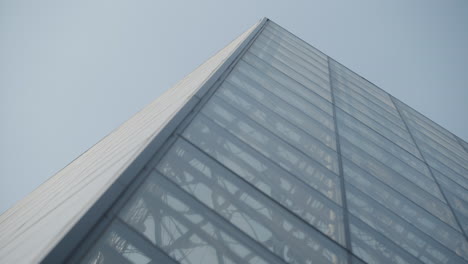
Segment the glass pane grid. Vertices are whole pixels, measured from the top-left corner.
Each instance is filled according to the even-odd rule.
[[[328,73],[322,72],[311,64],[302,60],[302,58],[289,51],[285,49],[278,43],[273,40],[268,38],[264,34],[257,39],[255,44],[249,49],[254,53],[254,49],[263,51],[267,53],[273,57],[277,59],[287,66],[308,79],[313,82],[321,88],[325,90],[330,90],[329,85],[328,77],[329,77]]]
[[[409,253],[423,261],[427,260],[433,263],[454,263],[461,261],[460,257],[455,256],[453,252],[442,244],[433,239],[417,228],[389,210],[376,202],[371,198],[352,186],[348,184],[346,188],[348,192],[348,207],[351,213],[354,217],[359,219],[368,225],[376,232],[378,232],[398,245],[403,248]]]
[[[308,70],[308,75],[312,75],[312,78],[316,77],[322,79],[319,81],[325,84],[323,88],[329,90],[329,74],[327,68],[321,66],[304,59],[298,51],[294,51],[289,49],[287,43],[282,42],[278,42],[278,38],[271,34],[266,31],[263,31],[261,36],[256,40],[259,44],[268,45],[272,46],[276,51],[281,53],[289,62],[302,66]]]
[[[419,156],[414,156],[413,153],[409,152],[401,147],[360,122],[355,119],[344,111],[340,111],[338,110],[336,115],[337,115],[338,126],[341,128],[350,130],[364,137],[369,141],[385,150],[409,165],[416,169],[420,172],[430,177],[430,172],[427,165],[424,162]]]
[[[278,83],[284,88],[294,93],[307,100],[313,104],[319,107],[325,111],[330,114],[332,113],[332,107],[329,101],[314,91],[308,88],[298,81],[272,66],[265,62],[254,54],[249,51],[241,58],[249,64]]]
[[[205,108],[202,112],[205,116],[237,137],[248,144],[254,147],[260,152],[279,163],[282,166],[292,171],[302,171],[298,174],[303,174],[305,170],[329,170],[330,172],[337,173],[338,167],[336,153],[332,150],[323,149],[314,153],[308,152],[316,157],[312,159],[295,145],[289,143],[279,136],[274,134],[256,122],[250,119],[246,119],[242,116],[238,116],[236,110],[226,105],[222,105],[222,102],[210,101],[210,106]]]
[[[116,204],[125,205],[112,210],[114,220],[84,257],[82,262],[163,263],[400,263],[468,263],[468,155],[465,142],[394,98],[378,87],[335,61],[273,22],[267,22],[253,44],[246,48],[230,72],[213,89],[177,131],[159,160],[149,161],[151,173],[140,176],[142,184],[128,190],[137,190],[122,197],[131,197]]]
[[[348,104],[339,104],[339,103],[335,105],[339,111],[343,111],[352,116],[357,120],[365,125],[383,136],[414,155],[420,157],[419,152],[414,144],[403,138],[395,132],[399,130],[388,128],[385,125],[378,122]]]
[[[358,95],[363,98],[368,99],[369,103],[377,107],[386,112],[390,115],[395,115],[393,116],[398,117],[396,110],[390,104],[390,98],[386,97],[380,98],[375,95],[371,93],[367,90],[363,89],[348,79],[345,78],[335,71],[331,70],[332,75],[331,78],[335,83],[336,87],[344,89],[349,92]]]
[[[330,58],[330,68],[344,77],[347,77],[348,80],[353,82],[361,90],[366,90],[368,94],[372,94],[373,97],[379,98],[389,106],[392,110],[395,115],[397,115],[396,108],[389,94],[380,88],[371,83],[360,76],[351,71],[344,66]]]
[[[364,171],[351,161],[345,158],[343,160],[344,164],[345,180],[363,193],[400,217],[412,225],[426,234],[432,237],[441,244],[444,245],[458,255],[467,259],[467,255],[465,251],[468,245],[466,239],[461,233],[434,216],[416,203],[409,200],[404,194],[400,193],[401,189],[397,188],[391,187],[379,179]]]
[[[317,233],[301,222],[290,216],[289,212],[284,210],[284,207],[279,207],[268,198],[259,194],[258,190],[247,184],[238,177],[225,169],[203,154],[195,152],[193,148],[182,147],[176,143],[172,152],[158,165],[158,169],[161,173],[175,182],[186,191],[217,212],[229,220],[246,233],[251,235],[256,240],[271,240],[262,237],[267,236],[271,237],[278,235],[286,240],[290,238],[292,243],[297,239],[307,239],[303,236],[297,237],[297,234],[288,234],[291,230],[288,228],[283,231],[281,230],[287,226],[295,227],[309,233]],[[320,220],[315,224],[324,230],[325,226],[320,227]],[[262,227],[269,230],[262,234]],[[257,228],[253,228],[252,225],[261,225]],[[338,234],[342,240],[343,235]]]
[[[430,145],[428,144],[429,142],[419,138],[420,137],[415,137],[421,150],[423,155],[426,156],[430,156],[438,160],[438,161],[457,173],[461,175],[468,175],[468,171],[465,167],[461,165],[463,162],[457,160],[446,155],[449,155],[449,153],[443,153],[434,148],[436,147],[434,145]]]
[[[292,104],[292,100],[287,98],[294,98],[294,95],[271,87],[265,88],[265,86],[257,82],[240,72],[235,70],[226,80],[225,83],[235,86],[242,92],[266,107],[283,116],[287,116],[291,119],[291,122],[298,122],[302,124],[298,127],[306,126],[310,122],[317,124],[319,126],[334,132],[333,117],[318,107],[310,107],[306,109],[300,109],[301,104],[296,103],[295,105]],[[312,127],[308,127],[312,130]]]
[[[343,152],[343,157],[347,158],[370,174],[376,177],[383,182],[402,193],[409,199],[423,208],[439,219],[451,225],[451,227],[458,230],[459,229],[455,220],[449,208],[442,202],[432,195],[431,193],[440,192],[437,185],[430,181],[422,181],[420,178],[418,182],[411,181],[400,175],[388,167],[374,159],[370,155],[366,154],[345,140],[341,141],[344,145]]]
[[[333,132],[327,129],[318,123],[315,123],[314,129],[307,130],[303,127],[297,126],[289,120],[293,120],[294,116],[287,115],[286,117],[279,115],[256,100],[252,100],[249,96],[241,91],[238,87],[229,85],[226,81],[219,89],[215,95],[247,116],[268,128],[272,131],[276,131],[286,138],[290,138],[294,141],[300,141],[304,142],[304,146],[309,144],[303,141],[314,141],[322,147],[329,148],[336,152],[336,143],[333,136]],[[288,135],[284,135],[285,132]]]
[[[320,58],[317,58],[318,55],[312,54],[289,40],[281,36],[281,34],[266,26],[262,33],[263,34],[273,39],[281,44],[286,48],[290,50],[299,56],[303,58],[304,61],[313,65],[328,75],[328,66],[327,62]]]
[[[426,125],[436,130],[440,133],[445,135],[445,137],[452,139],[456,139],[456,136],[454,135],[449,131],[434,122],[428,118],[399,100],[395,98],[394,99],[399,108],[404,112],[404,111],[408,111],[414,118],[416,118],[421,121]]]
[[[399,126],[405,129],[404,123],[400,117],[396,114],[390,111],[385,107],[385,103],[379,100],[370,98],[368,95],[362,94],[352,89],[347,86],[335,81],[332,77],[333,82],[333,86],[335,90],[335,95],[345,101],[352,105],[356,104],[358,106],[368,108],[371,112],[386,118],[382,120],[391,120],[394,124]],[[332,71],[332,76],[334,74]]]
[[[306,120],[310,120],[312,122],[318,122],[322,126],[331,131],[334,131],[333,117],[322,109],[316,106],[312,107],[302,98],[292,93],[289,93],[283,89],[276,87],[274,83],[270,82],[263,82],[260,76],[251,75],[250,77],[241,72],[239,67],[239,71],[234,70],[231,75],[224,81],[237,87],[245,93],[271,109],[277,111],[283,112],[283,115],[291,115],[294,113],[295,118],[294,119],[302,117]]]
[[[372,142],[368,141],[355,132],[343,126],[340,130],[343,137],[349,142],[353,142],[353,145],[366,153],[395,171],[398,174],[403,176],[411,181],[418,182],[422,181],[430,183],[435,186],[432,176],[426,166],[424,171],[419,171],[418,169],[403,161],[398,157],[391,154],[385,149],[378,147]],[[440,194],[435,187],[435,192],[432,192],[432,196],[433,195],[442,201],[445,202]]]
[[[267,29],[268,27],[280,33],[285,37],[293,41],[302,47],[310,52],[310,53],[315,55],[322,60],[325,65],[329,64],[328,63],[327,60],[327,56],[309,44],[283,28],[279,26],[273,22],[269,22],[267,25]]]
[[[264,62],[270,65],[287,76],[288,76],[301,85],[310,91],[315,93],[319,95],[329,101],[331,101],[331,97],[330,92],[321,86],[321,84],[315,82],[309,78],[305,77],[302,68],[291,68],[291,66],[285,63],[267,51],[267,47],[259,48],[259,46],[254,44],[249,50],[249,51]]]
[[[341,193],[339,187],[338,175],[328,174],[324,174],[317,171],[313,174],[309,175],[294,175],[269,158],[259,153],[251,146],[243,142],[229,133],[227,133],[221,128],[217,126],[210,120],[201,116],[195,119],[191,129],[187,129],[182,136],[207,153],[213,156],[230,157],[235,161],[229,159],[228,167],[232,170],[241,171],[237,173],[241,175],[253,173],[252,174],[260,175],[266,174],[272,177],[275,175],[289,175],[287,176],[276,176],[280,178],[287,177],[293,177],[300,180],[336,203],[341,205]]]
[[[402,111],[405,117],[409,119],[409,126],[430,138],[434,141],[456,153],[462,157],[466,157],[467,155],[462,146],[460,146],[458,141],[441,133],[438,131],[429,127],[423,122],[414,116],[410,115],[406,111]]]
[[[365,112],[373,113],[374,116],[379,116],[382,121],[391,122],[392,125],[396,125],[405,130],[405,126],[403,122],[400,118],[388,113],[375,105],[374,101],[372,101],[348,89],[337,86],[335,90],[335,95],[336,99],[340,98],[342,100],[360,109],[366,109]]]
[[[462,164],[466,164],[468,161],[468,155],[458,143],[457,141],[449,140],[451,139],[441,137],[441,134],[437,134],[432,131],[425,128],[420,125],[417,121],[406,115],[405,116],[409,121],[409,126],[412,130],[415,137],[425,141],[429,141],[433,147],[437,149],[437,151],[441,152],[450,157],[457,160],[462,161]]]

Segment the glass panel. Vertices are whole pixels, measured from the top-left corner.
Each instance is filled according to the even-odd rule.
[[[255,68],[259,72],[267,76],[282,86],[282,89],[286,89],[296,94],[300,97],[304,99],[323,110],[327,113],[331,115],[333,114],[332,106],[330,102],[325,99],[321,96],[310,90],[289,76],[283,73],[265,62],[252,53],[248,52],[241,58],[246,62]],[[242,73],[247,74],[246,71]],[[255,79],[253,80],[260,81]]]
[[[334,125],[332,117],[332,105],[317,95],[314,102],[307,101],[304,97],[293,92],[288,89],[244,61],[240,61],[235,70],[231,73],[227,79],[227,81],[240,87],[245,86],[250,90],[255,86],[264,89],[292,105],[306,114],[310,117],[315,119],[328,128],[332,130],[334,129]]]
[[[445,194],[449,203],[450,203],[460,223],[462,228],[465,232],[466,234],[468,231],[468,202],[465,201],[452,194],[451,192],[445,190]]]
[[[209,213],[195,209],[190,205],[192,202],[183,197],[181,193],[166,183],[161,176],[153,172],[138,190],[120,215],[123,220],[172,257],[181,263],[269,263],[256,254],[256,251],[243,244],[226,232],[226,226],[219,227],[219,223],[214,222],[208,217]]]
[[[233,71],[223,85],[231,84],[236,86],[237,90],[256,101],[256,103],[264,105],[264,106],[303,129],[310,134],[321,139],[319,131],[326,131],[327,136],[332,138],[333,142],[335,141],[334,136],[334,124],[331,116],[316,108],[312,119],[301,110],[283,100],[285,98],[281,98],[272,93],[241,73],[237,71]],[[325,138],[324,141],[328,141]]]
[[[273,177],[272,182],[277,182],[280,178],[282,183],[288,177],[294,180],[290,174],[278,165],[257,152],[248,145],[244,143],[218,126],[212,121],[202,116],[198,116],[184,132],[184,136],[191,142],[212,156],[221,161],[238,174],[244,177]],[[305,173],[300,173],[295,176],[336,203],[341,204],[340,182],[338,176],[330,173],[325,174],[318,170],[314,171],[310,170]]]
[[[409,114],[406,110],[402,110],[403,113],[408,120],[410,120],[410,125],[419,131],[425,134],[425,135],[441,145],[449,149],[453,152],[461,156],[465,158],[466,154],[464,151],[457,143],[458,143],[453,137],[449,137],[442,133],[438,130],[429,125],[425,122],[422,121],[413,115]]]
[[[419,132],[413,131],[413,135],[414,135],[417,143],[423,153],[424,154],[429,153],[443,163],[449,167],[453,170],[461,175],[468,175],[468,170],[460,165],[465,162],[456,157],[451,153],[446,152],[446,150],[442,149],[440,145],[435,144],[428,139],[421,135]]]
[[[324,59],[309,51],[305,49],[281,33],[270,28],[271,27],[267,27],[262,31],[262,35],[267,35],[269,38],[274,40],[281,44],[286,48],[297,55],[302,58],[309,63],[314,65],[328,76],[328,65],[327,58]]]
[[[430,195],[431,191],[427,192],[407,180],[384,165],[376,161],[371,157],[349,143],[346,139],[342,138],[341,143],[342,151],[342,155],[352,161],[371,174],[400,192],[419,205],[449,224],[456,228],[458,227],[448,207],[434,196]],[[430,186],[425,186],[425,189],[429,189]]]
[[[166,256],[144,239],[141,238],[123,224],[119,223],[119,221],[114,221],[105,232],[80,263],[141,263],[176,263]]]
[[[468,159],[468,155],[455,140],[450,140],[451,143],[449,143],[444,139],[434,134],[430,131],[422,127],[411,119],[405,116],[409,121],[409,125],[413,130],[413,134],[419,138],[424,141],[429,141],[428,143],[435,149],[447,156],[459,162],[463,166],[468,167],[465,163],[467,163]]]
[[[455,139],[451,133],[444,128],[434,122],[418,112],[399,100],[395,98],[394,99],[398,107],[402,113],[403,114],[408,117],[413,117],[409,119],[414,119],[414,121],[419,120],[423,122],[419,123],[430,130],[431,128],[438,131],[439,133],[443,134],[447,138]]]
[[[420,157],[419,153],[414,144],[402,138],[396,134],[389,128],[386,127],[365,115],[349,105],[343,105],[338,105],[337,112],[341,110],[352,116],[361,122],[375,131],[409,152],[415,156]]]
[[[209,201],[210,207],[218,208],[214,203],[218,197],[216,192],[210,190],[211,186],[218,184],[222,184],[227,186],[234,185],[240,190],[251,193],[255,193],[260,190],[274,200],[275,200],[326,234],[344,245],[343,219],[340,206],[331,203],[330,201],[313,190],[304,187],[304,183],[295,181],[293,177],[286,175],[280,178],[274,177],[279,175],[263,176],[243,173],[244,177],[241,177],[259,189],[254,189],[228,170],[215,162],[210,158],[196,149],[185,141],[179,140],[167,154],[157,167],[160,172],[176,182],[185,189],[195,190],[196,189],[208,196],[211,192],[210,198],[202,198]],[[276,209],[273,214],[283,215],[289,213],[280,209]]]
[[[429,130],[422,126],[420,122],[416,119],[405,115],[406,119],[409,120],[409,126],[415,130],[419,133],[421,133],[421,139],[426,139],[434,142],[430,145],[434,145],[435,148],[442,148],[442,151],[447,155],[461,161],[461,165],[467,164],[468,159],[467,155],[464,150],[460,148],[459,144],[455,140],[449,139],[443,136],[443,134],[438,133],[434,130],[430,129]]]
[[[362,89],[362,87],[348,80],[339,74],[338,74],[332,70],[331,73],[331,79],[333,86],[339,89],[344,92],[348,93],[358,100],[362,101],[364,104],[372,106],[375,110],[375,111],[389,116],[393,116],[399,120],[399,115],[397,111],[393,107],[393,105],[388,105],[392,103],[391,102],[390,98],[384,99],[377,97],[373,95],[367,91]]]
[[[389,134],[396,135],[390,140],[396,139],[397,141],[396,143],[401,142],[399,143],[407,145],[416,151],[416,149],[410,136],[408,132],[397,126],[390,125],[388,121],[383,120],[378,117],[370,115],[367,113],[362,112],[354,107],[354,106],[347,103],[339,99],[336,101],[336,105],[347,112],[368,125],[379,132],[378,128],[379,129],[388,133],[383,135],[391,135]],[[367,119],[370,121],[366,123]]]
[[[364,193],[369,197],[371,197],[379,203],[410,223],[415,227],[422,231],[450,249],[463,258],[468,259],[468,244],[462,234],[440,220],[416,204],[411,202],[405,197],[370,175],[343,157],[343,167],[345,180]],[[396,189],[401,191],[401,188]]]
[[[426,152],[423,151],[426,161],[427,162],[429,166],[442,173],[453,181],[467,189],[468,189],[468,180],[464,177],[455,172],[449,167],[439,161]]]
[[[312,81],[306,77],[302,74],[296,71],[275,57],[266,50],[266,47],[253,44],[249,49],[249,52],[253,54],[262,60],[266,63],[288,76],[305,87],[309,90],[321,96],[331,102],[331,96],[330,92],[325,89],[318,84]]]
[[[468,144],[467,142],[460,138],[458,138],[458,140],[464,150],[465,150],[466,154],[468,154]]]
[[[449,191],[457,196],[461,198],[465,201],[468,202],[468,191],[467,187],[464,187],[456,182],[456,181],[451,180],[450,178],[446,176],[434,169],[432,169],[432,171],[438,182],[442,187],[445,190]]]
[[[370,96],[386,104],[385,109],[396,116],[398,116],[396,109],[390,97],[387,93],[371,83],[361,77],[334,60],[330,59],[330,62],[329,62],[332,75],[334,77],[339,81],[349,86],[350,84],[354,89],[356,91],[362,93],[366,98]]]
[[[175,181],[185,190],[207,206],[221,215],[231,223],[274,253],[279,256],[288,263],[311,263],[316,261],[326,263],[346,263],[346,252],[331,241],[326,239],[313,229],[309,228],[302,222],[295,219],[284,213],[281,208],[270,202],[271,200],[259,196],[254,192],[248,192],[248,188],[241,188],[228,178],[221,175],[212,175],[213,178],[209,184],[195,181],[188,185],[180,178],[170,177]]]
[[[279,34],[280,34],[284,37],[289,39],[295,43],[303,48],[303,49],[308,51],[311,56],[315,56],[318,60],[322,61],[325,63],[327,60],[327,56],[306,42],[300,39],[291,33],[272,22],[269,22],[267,26],[268,27]]]
[[[306,61],[302,58],[298,56],[271,38],[271,34],[265,32],[257,38],[254,44],[257,47],[268,53],[293,69],[297,72],[301,74],[315,83],[325,90],[330,90],[329,78],[329,74],[316,67],[312,64]]]
[[[373,167],[381,167],[380,163],[389,168],[399,174],[428,192],[428,194],[433,195],[441,201],[445,202],[443,197],[437,185],[431,176],[428,176],[421,173],[400,160],[396,157],[390,154],[384,150],[367,141],[361,136],[346,127],[341,127],[339,130],[340,135],[349,142],[353,142],[353,144],[359,151],[363,151],[378,162],[381,162],[377,165],[373,165]],[[372,160],[366,163],[371,164]],[[379,172],[374,170],[375,174]],[[389,170],[388,173],[392,173]]]
[[[348,203],[348,210],[355,216],[374,229],[393,241],[394,243],[422,261],[426,263],[460,263],[464,262],[462,258],[457,257],[454,253],[441,244],[437,242],[402,219],[377,203],[372,199],[356,189],[352,185],[346,184],[346,195]]]
[[[280,137],[275,136],[254,122],[243,117],[236,113],[236,110],[230,107],[225,104],[219,103],[213,98],[205,106],[201,112],[205,114],[219,125],[223,127],[247,143],[251,145],[268,157],[274,160],[287,169],[293,171],[303,173],[308,170],[313,169],[313,171],[320,169],[320,165],[336,173],[338,172],[338,163],[336,153],[325,150],[318,149],[314,156],[315,160],[310,159],[304,154],[283,141]],[[313,161],[317,160],[320,164]]]
[[[352,90],[344,88],[339,88],[339,86],[334,83],[334,87],[335,103],[340,100],[340,104],[347,104],[351,105],[358,110],[363,113],[371,117],[382,124],[386,126],[391,127],[396,126],[407,133],[405,125],[402,120],[394,115],[388,113],[375,105],[374,106],[374,102],[355,93]]]
[[[334,155],[334,149],[336,149],[335,142],[333,137],[334,133],[317,127],[314,131],[309,131],[317,135],[317,137],[312,137],[301,128],[299,128],[291,123],[288,119],[284,119],[255,101],[241,92],[240,92],[238,88],[226,83],[224,83],[215,94],[216,98],[222,99],[212,99],[220,103],[224,101],[238,110],[270,131],[279,136],[289,143],[313,157],[316,152],[325,151],[331,148],[329,151],[331,155]]]
[[[349,129],[351,129],[373,143],[384,149],[395,156],[399,158],[407,164],[418,170],[420,172],[429,177],[431,177],[430,171],[425,163],[413,155],[392,142],[376,132],[355,119],[353,117],[342,111],[338,110],[336,113],[339,127],[345,126]]]
[[[421,262],[400,248],[384,237],[374,232],[366,225],[354,217],[350,215],[350,228],[352,249],[354,254],[355,254],[365,261],[370,264],[393,263],[401,264],[405,263],[408,264],[421,263]]]

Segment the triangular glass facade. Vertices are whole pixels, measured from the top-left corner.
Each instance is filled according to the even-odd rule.
[[[467,143],[271,21],[264,19],[253,32],[235,59],[207,89],[189,113],[185,114],[145,166],[131,180],[86,236],[69,252],[64,253],[66,261],[85,263],[399,263],[468,263],[468,162]]]

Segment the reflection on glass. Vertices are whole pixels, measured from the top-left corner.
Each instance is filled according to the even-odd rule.
[[[375,178],[345,158],[343,160],[343,167],[345,180],[350,183],[360,191],[378,202],[378,203],[387,208],[426,234],[430,236],[449,249],[453,251],[458,255],[468,260],[468,243],[462,234],[450,226],[440,220],[422,208],[416,203],[412,202],[407,198]],[[395,189],[401,191],[402,187]]]
[[[307,115],[304,110],[299,108],[298,105],[292,105],[284,98],[280,97],[281,93],[280,91],[278,95],[273,92],[263,88],[260,84],[254,81],[238,71],[234,70],[224,83],[223,86],[235,86],[236,90],[249,97],[257,103],[262,105],[286,119],[287,119],[310,134],[319,138],[321,133],[318,131],[324,131],[332,138],[334,134],[334,124],[331,116],[317,108],[311,108],[314,110]]]
[[[350,129],[356,133],[364,137],[369,141],[379,146],[400,159],[417,170],[430,178],[431,176],[430,172],[427,166],[423,161],[400,147],[393,142],[387,139],[373,130],[363,124],[344,112],[338,109],[336,113],[338,124],[340,129]]]
[[[389,210],[381,206],[370,197],[362,193],[351,185],[347,184],[346,187],[348,206],[349,211],[356,217],[391,240],[409,253],[423,261],[429,263],[460,263],[464,261],[443,245],[437,242],[405,221]]]
[[[431,188],[438,188],[435,184],[429,185],[424,182],[418,182],[418,185],[414,184],[392,170],[385,165],[377,161],[370,155],[366,154],[348,141],[342,137],[341,143],[342,143],[343,156],[349,159],[375,177],[404,195],[414,202],[453,227],[453,228],[458,229],[457,224],[448,206],[430,194],[431,192]]]
[[[460,165],[463,164],[463,161],[457,160],[454,156],[449,153],[445,153],[439,148],[438,150],[436,145],[432,143],[430,139],[422,137],[420,133],[413,133],[418,144],[424,156],[430,155],[458,174],[463,175],[468,179],[468,170],[464,166]]]
[[[157,168],[162,173],[204,204],[221,215],[238,228],[289,263],[309,263],[313,262],[334,263],[346,263],[346,252],[319,233],[302,222],[268,198],[259,194],[256,190],[228,171],[205,156],[193,156],[185,150],[176,146]]]
[[[400,264],[408,264],[423,263],[400,248],[384,237],[376,233],[359,220],[350,215],[350,223],[351,241],[353,253],[354,253],[369,264],[391,263]]]
[[[384,111],[380,108],[372,101],[360,95],[355,93],[351,90],[345,87],[341,87],[334,83],[334,94],[336,99],[335,102],[341,104],[339,105],[347,104],[351,105],[358,110],[374,119],[379,122],[389,127],[394,127],[396,126],[400,129],[406,132],[406,127],[401,118],[395,116]],[[408,134],[405,135],[409,136]]]
[[[308,53],[308,55],[313,57],[318,61],[322,62],[323,64],[327,64],[327,56],[309,44],[300,39],[291,33],[272,22],[270,21],[267,25],[267,29],[268,29],[273,32],[285,39],[286,39],[292,43],[293,43]]]
[[[444,190],[448,191],[464,200],[464,201],[468,203],[468,181],[466,184],[462,184],[457,181],[452,179],[446,175],[445,175],[434,169],[432,171],[434,176],[437,180]]]
[[[312,160],[302,152],[294,148],[280,137],[276,136],[262,127],[257,123],[239,114],[238,111],[224,103],[219,102],[213,97],[205,106],[201,112],[219,125],[247,143],[254,147],[264,155],[274,160],[289,170],[295,171],[298,170],[302,171],[307,170],[328,169],[338,174],[338,165],[337,154],[333,150],[325,148],[316,148],[316,152],[309,151],[308,154],[314,155]]]
[[[395,102],[403,116],[409,121],[411,121],[407,123],[410,125],[414,125],[417,123],[420,127],[425,129],[416,129],[421,131],[423,130],[430,131],[437,136],[442,139],[442,138],[448,143],[452,142],[451,145],[456,149],[464,153],[463,149],[455,142],[456,138],[448,131],[444,128],[434,122],[395,98],[394,99]],[[461,155],[466,156],[466,153]]]
[[[184,132],[184,137],[188,139],[192,143],[211,155],[229,164],[229,167],[240,175],[250,174],[259,175],[268,175],[276,178],[293,177],[297,177],[310,186],[338,204],[341,204],[341,199],[340,184],[338,176],[330,173],[325,174],[318,170],[315,171],[309,170],[307,174],[301,174],[293,175],[283,168],[274,162],[260,154],[250,146],[228,133],[218,126],[212,121],[203,116],[198,116]]]
[[[428,192],[429,195],[433,195],[440,200],[440,203],[445,202],[443,197],[437,185],[431,176],[423,174],[413,168],[400,160],[400,159],[390,154],[383,149],[376,146],[357,133],[345,127],[341,127],[344,129],[340,129],[340,134],[349,142],[353,142],[353,145],[358,149],[363,151],[367,154],[394,171]]]
[[[454,212],[458,218],[461,226],[463,230],[464,230],[466,234],[468,231],[468,202],[465,201],[457,196],[453,194],[448,190],[444,190],[448,201],[451,205],[454,211]]]
[[[235,69],[226,80],[232,84],[239,87],[250,90],[257,88],[258,89],[264,89],[273,95],[288,103],[290,105],[303,112],[309,117],[318,121],[329,129],[334,129],[332,116],[333,112],[331,104],[318,96],[312,97],[306,97],[287,88],[274,80],[269,76],[263,73],[244,61],[240,61]],[[313,99],[313,103],[309,102]]]
[[[279,47],[285,55],[291,56],[296,61],[311,71],[321,76],[328,81],[329,76],[327,63],[323,63],[323,61],[318,61],[303,50],[291,44],[292,43],[284,38],[282,38],[269,29],[267,28],[262,31],[262,36],[269,40],[273,42],[278,43]],[[326,88],[330,90],[330,87]]]
[[[153,172],[119,215],[123,220],[180,263],[200,264],[207,263],[268,263],[249,248],[227,233],[224,227],[220,227],[210,219],[208,214],[190,206],[190,201],[183,197],[161,177]]]
[[[262,46],[254,44],[250,47],[249,52],[250,52],[268,64],[280,71],[294,80],[298,82],[309,90],[314,92],[331,102],[331,92],[323,88],[327,85],[322,79],[321,84],[313,81],[304,75],[306,73],[300,73],[286,64],[278,58],[279,54],[272,54],[272,51],[268,52],[269,50],[263,44]],[[287,58],[282,57],[284,61]],[[304,68],[298,67],[299,70]]]
[[[84,263],[94,264],[133,263],[170,263],[174,264],[177,263],[138,235],[133,233],[126,225],[117,220],[112,223],[101,237],[82,260],[79,262]]]
[[[353,88],[356,92],[360,92],[366,97],[370,97],[381,102],[385,104],[384,108],[388,111],[396,116],[398,116],[396,109],[389,95],[385,92],[379,88],[356,74],[332,59],[330,59],[329,62],[332,76],[342,83],[348,86]]]
[[[328,105],[329,110],[322,108],[331,114],[332,112],[330,101],[325,99],[324,95],[318,95],[317,93],[310,89],[302,83],[299,82],[291,76],[279,70],[260,58],[255,54],[249,51],[241,58],[246,62],[261,72],[280,84],[285,88],[293,92],[307,100],[317,106],[322,107],[322,105]],[[265,59],[269,58],[264,56],[264,60]],[[294,77],[300,77],[299,75]],[[298,75],[297,73],[294,75]]]
[[[335,142],[333,137],[334,133],[332,133],[328,130],[320,130],[320,127],[319,127],[308,133],[301,128],[299,128],[290,122],[289,120],[279,116],[275,113],[264,107],[260,104],[253,100],[248,96],[239,91],[237,87],[224,83],[219,89],[215,95],[219,97],[222,101],[226,102],[250,118],[256,121],[264,127],[270,129],[268,130],[283,138],[296,147],[307,153],[310,152],[309,156],[313,157],[317,150],[317,148],[331,148],[330,152],[334,152],[335,146]],[[311,137],[309,133],[316,135],[316,137]]]
[[[364,114],[349,105],[343,105],[339,105],[339,107],[337,110],[341,110],[345,112],[364,124],[377,132],[412,154],[417,157],[420,157],[419,153],[414,144],[405,139],[398,135],[389,127],[387,127]]]
[[[221,142],[213,149],[202,146],[221,160],[228,166],[239,172],[241,177],[257,188],[271,198],[284,206],[327,235],[344,245],[343,219],[340,206],[334,204],[313,190],[305,187],[304,183],[296,180],[290,174],[282,175],[274,170],[261,171],[267,168],[252,167],[254,166],[234,157],[240,153],[231,148],[224,149],[224,144],[229,144],[229,139],[224,142]],[[212,185],[214,180],[221,175],[230,179],[241,189],[251,188],[241,181],[236,180],[237,176],[233,174],[213,161],[213,160],[183,140],[178,140],[157,167],[165,175],[172,177],[176,177],[179,184],[185,186],[197,186]]]
[[[408,121],[410,127],[414,129],[416,133],[421,133],[421,139],[425,139],[429,141],[432,141],[435,146],[443,153],[445,153],[461,162],[462,160],[462,165],[468,161],[468,154],[463,150],[455,139],[448,138],[434,130],[427,127],[418,119],[408,115],[405,111],[402,111],[403,114]]]
[[[466,189],[468,189],[468,179],[452,170],[453,169],[442,163],[442,162],[435,158],[430,154],[426,152],[422,151],[424,155],[426,161],[430,167],[436,169],[431,171],[433,171],[437,170],[454,182],[458,184]]]
[[[261,49],[274,57],[285,64],[292,69],[318,85],[322,89],[330,91],[330,87],[328,79],[329,77],[328,73],[323,71],[312,64],[304,60],[283,46],[273,39],[269,38],[269,34],[264,32],[265,33],[258,37],[253,45],[253,47]]]

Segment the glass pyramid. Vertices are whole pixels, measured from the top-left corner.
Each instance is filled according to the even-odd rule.
[[[263,19],[112,134],[86,153],[41,187],[40,191],[1,216],[0,230],[10,230],[0,242],[10,248],[0,250],[0,260],[22,260],[22,253],[35,246],[30,261],[96,263],[452,263],[468,263],[468,143],[453,134],[268,19]],[[38,211],[37,204],[43,208],[42,226],[32,223],[23,207]],[[29,224],[20,235],[10,226]],[[58,204],[55,208],[49,204],[54,198]],[[33,229],[43,229],[44,238]],[[67,205],[62,211],[56,211],[63,203]],[[32,240],[23,245],[27,234]],[[15,224],[21,216],[27,218]],[[60,193],[52,195],[54,189]]]

